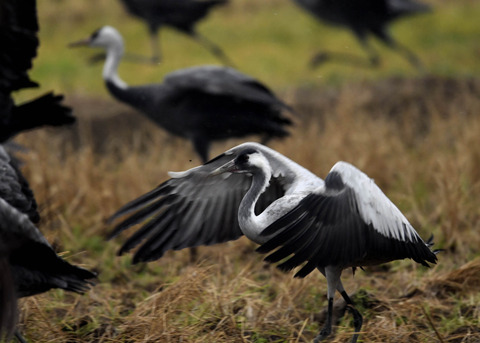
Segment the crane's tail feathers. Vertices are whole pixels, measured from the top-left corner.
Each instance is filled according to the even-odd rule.
[[[434,244],[434,236],[433,233],[425,243],[428,248],[431,248]],[[441,252],[445,251],[445,249],[434,249],[436,250],[432,250],[432,251],[435,255]]]

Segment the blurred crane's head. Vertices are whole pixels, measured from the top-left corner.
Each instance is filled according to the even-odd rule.
[[[116,50],[118,54],[118,52],[123,52],[123,39],[120,33],[114,28],[110,26],[105,26],[95,31],[89,38],[74,42],[69,44],[70,47],[87,46],[95,47],[99,47],[103,48],[107,50]]]

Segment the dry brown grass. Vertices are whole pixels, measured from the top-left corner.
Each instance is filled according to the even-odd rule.
[[[103,241],[108,228],[104,220],[120,206],[166,179],[168,170],[183,170],[199,163],[188,142],[169,137],[124,107],[109,101],[69,97],[79,119],[78,126],[69,130],[50,130],[27,133],[17,140],[32,150],[22,156],[25,161],[24,170],[42,208],[42,230],[58,251],[63,251],[69,260],[100,272],[99,284],[83,297],[54,291],[22,301],[21,331],[33,342],[307,342],[317,334],[321,325],[318,314],[326,304],[326,282],[320,274],[297,280],[262,262],[262,256],[253,252],[256,246],[245,239],[217,246],[199,248],[199,263],[190,264],[188,251],[170,252],[159,261],[131,267],[130,256],[116,257],[115,253],[125,236],[110,242]],[[480,129],[480,81],[424,78],[416,80],[393,79],[379,82],[346,85],[338,89],[303,89],[285,95],[298,111],[297,124],[291,137],[284,141],[273,142],[273,147],[321,176],[325,176],[336,161],[345,160],[357,165],[373,178],[406,215],[424,238],[435,233],[436,246],[446,249],[439,256],[439,264],[428,270],[409,261],[402,261],[356,273],[355,277],[345,272],[344,285],[352,293],[365,318],[361,340],[365,342],[479,342],[480,238],[480,149],[478,140]],[[333,342],[347,342],[352,334],[351,316],[347,314],[338,324]],[[213,154],[220,153],[240,140],[215,145]]]

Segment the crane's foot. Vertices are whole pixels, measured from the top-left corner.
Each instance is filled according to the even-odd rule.
[[[17,329],[14,334],[16,339],[17,339],[19,343],[28,343],[25,339],[20,333]]]
[[[316,336],[314,340],[314,343],[316,343],[320,342],[324,340],[330,335],[332,330],[331,331],[331,326],[329,327],[325,327],[320,331],[319,335]]]
[[[362,327],[363,321],[362,315],[361,315],[357,309],[350,304],[345,307],[351,312],[353,316],[354,332],[351,343],[356,343],[359,336],[359,333]]]

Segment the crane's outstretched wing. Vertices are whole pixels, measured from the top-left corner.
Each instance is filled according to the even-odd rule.
[[[427,262],[436,263],[437,257],[429,248],[431,242],[425,243],[420,237],[397,207],[393,204],[368,176],[348,163],[338,162],[332,169],[325,180],[325,185],[306,197],[291,211],[265,229],[261,235],[274,235],[271,239],[257,249],[259,252],[266,253],[279,248],[265,258],[268,262],[283,262],[277,266],[283,270],[290,270],[298,266],[304,265],[295,276],[304,277],[316,268],[331,265],[341,266],[345,268],[387,262],[396,259],[410,258],[423,265],[428,266]]]
[[[207,94],[211,94],[220,96],[222,95],[258,103],[267,104],[288,110],[294,112],[291,108],[276,97],[271,90],[257,80],[230,67],[208,66],[186,68],[168,74],[164,79],[164,84],[169,87],[194,90]]]
[[[118,254],[126,252],[144,242],[134,255],[134,263],[158,259],[167,251],[202,245],[210,245],[237,239],[243,235],[240,229],[238,221],[238,209],[241,201],[251,184],[251,177],[245,174],[225,174],[213,176],[212,172],[237,156],[238,152],[250,144],[259,147],[267,148],[259,144],[247,143],[232,149],[220,155],[201,166],[180,173],[170,173],[171,178],[149,192],[127,204],[119,210],[110,218],[111,222],[122,216],[129,214],[127,218],[115,226],[109,237],[113,238],[126,229],[138,223],[145,223],[124,244]],[[281,177],[273,177],[266,191],[259,200],[259,210],[263,210],[273,201],[283,195],[284,191]]]

